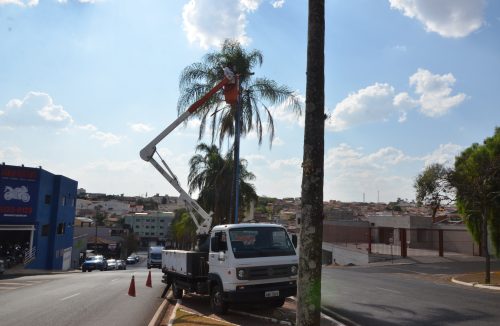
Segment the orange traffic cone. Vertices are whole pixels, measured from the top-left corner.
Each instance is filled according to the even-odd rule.
[[[146,287],[152,287],[151,272],[152,271],[149,271],[146,283]]]
[[[135,286],[135,282],[134,277],[133,275],[131,281],[130,286],[128,291],[128,295],[134,297],[136,296]]]

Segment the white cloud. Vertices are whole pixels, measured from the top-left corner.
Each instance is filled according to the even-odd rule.
[[[460,154],[463,149],[463,147],[459,145],[449,143],[447,144],[442,144],[435,150],[431,153],[422,157],[421,160],[425,161],[424,162],[424,166],[428,166],[434,163],[438,163],[446,165],[453,165],[456,156]]]
[[[485,0],[393,0],[389,0],[391,8],[401,11],[405,16],[416,19],[423,23],[427,31],[431,32],[435,32],[444,37],[460,38],[466,36],[480,28],[483,23],[483,12],[485,5]]]
[[[134,124],[129,124],[130,128],[135,132],[142,133],[149,132],[153,130],[153,127],[150,126],[146,124],[140,123],[136,123]]]
[[[456,80],[453,75],[450,73],[443,75],[436,75],[425,69],[419,69],[416,73],[410,77],[410,85],[415,86],[415,93],[420,95],[419,102],[421,107],[420,110],[424,115],[431,117],[436,117],[444,115],[452,108],[458,105],[466,99],[465,94],[461,93],[451,97],[452,87]]]
[[[27,93],[23,99],[12,99],[8,101],[4,109],[0,113],[0,128],[11,130],[15,130],[21,128],[51,128],[57,131],[62,130],[81,130],[90,133],[90,137],[102,141],[105,147],[119,143],[122,138],[109,132],[100,131],[96,126],[91,124],[81,125],[76,123],[69,112],[65,110],[63,106],[55,103],[51,96],[47,93],[31,91]]]
[[[333,131],[342,131],[354,125],[370,122],[385,121],[394,113],[395,109],[392,103],[394,96],[394,88],[388,84],[377,83],[353,93],[349,94],[347,98],[338,103],[330,116],[326,122],[326,129]]]
[[[207,0],[191,0],[184,6],[182,15],[183,19],[183,27],[188,39],[192,43],[196,43],[203,48],[216,47],[220,46],[224,39],[233,39],[237,40],[244,45],[248,44],[250,40],[246,34],[247,14],[257,10],[261,2],[260,0],[221,0],[217,1]]]
[[[21,164],[22,162],[22,151],[19,147],[13,146],[8,146],[8,147],[1,149],[0,150],[0,161],[4,162],[8,162],[11,164]]]
[[[25,1],[21,0],[0,0],[0,5],[4,5],[9,4],[17,5],[23,7],[33,7],[39,4],[39,0],[29,0]]]
[[[271,0],[271,5],[275,8],[282,8],[285,2],[285,0],[273,0],[272,2]]]
[[[456,81],[451,73],[439,75],[424,69],[419,69],[409,79],[409,85],[414,88],[414,93],[419,97],[416,99],[411,97],[408,92],[395,93],[394,87],[386,83],[377,83],[350,94],[336,105],[326,122],[326,129],[332,131],[342,131],[356,125],[390,120],[392,116],[398,115],[398,122],[402,123],[407,120],[407,113],[414,108],[419,108],[420,112],[429,117],[439,117],[447,113],[466,99],[466,95],[462,93],[451,95],[453,86]]]
[[[325,152],[325,197],[351,201],[355,198],[362,200],[362,194],[366,192],[366,201],[377,201],[377,192],[380,191],[382,201],[394,200],[398,197],[405,198],[414,198],[413,180],[420,169],[432,163],[454,164],[454,157],[462,150],[461,146],[453,144],[443,144],[430,153],[419,156],[412,156],[397,148],[391,147],[384,147],[368,153],[361,148],[354,148],[346,144],[331,148]]]
[[[287,169],[291,167],[300,168],[302,161],[302,159],[296,158],[289,158],[291,159],[276,160],[269,163],[269,167],[274,170],[277,170],[285,168]]]
[[[73,124],[73,120],[70,114],[60,105],[55,104],[51,96],[45,93],[31,91],[22,99],[12,99],[7,103],[0,120],[0,126],[15,128],[20,126],[23,127],[47,127],[64,128]]]
[[[102,142],[102,146],[104,147],[108,147],[108,146],[120,143],[121,139],[122,138],[118,136],[108,132],[96,131],[91,136],[91,138],[96,139]]]
[[[290,109],[290,105],[289,101],[284,101],[283,103],[277,106],[271,107],[270,111],[271,111],[274,120],[278,121],[282,121],[290,124],[294,124],[298,123],[299,127],[305,127],[305,111],[301,114]],[[295,92],[295,96],[298,98],[301,103],[303,109],[305,109],[305,96]]]

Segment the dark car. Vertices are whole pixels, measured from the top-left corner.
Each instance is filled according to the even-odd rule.
[[[82,272],[86,272],[87,271],[91,272],[93,270],[101,270],[99,271],[107,270],[108,267],[106,259],[102,256],[94,256],[92,257],[88,257],[82,265]]]
[[[126,261],[127,264],[134,264],[136,263],[136,259],[134,257],[130,256],[129,256]]]

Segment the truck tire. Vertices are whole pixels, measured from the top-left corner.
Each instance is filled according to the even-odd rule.
[[[172,283],[172,291],[174,299],[182,299],[183,295],[183,289],[179,288],[176,284],[175,279]]]
[[[218,314],[226,314],[228,309],[228,304],[223,299],[223,294],[220,286],[219,285],[214,285],[210,294],[210,303],[212,311]]]

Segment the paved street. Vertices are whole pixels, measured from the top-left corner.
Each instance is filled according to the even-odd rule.
[[[327,308],[361,325],[498,325],[500,320],[500,292],[457,285],[449,282],[450,275],[483,270],[483,263],[472,262],[468,263],[451,263],[396,265],[374,267],[354,267],[332,268],[327,267],[323,269],[322,293],[322,305]],[[500,264],[497,260],[492,266],[496,269],[500,269]]]
[[[0,322],[1,326],[38,325],[62,326],[69,325],[86,325],[90,326],[99,325],[147,325],[162,301],[160,296],[164,287],[160,281],[162,272],[158,269],[152,269],[153,289],[145,286],[148,270],[143,266],[130,265],[126,271],[96,271],[84,273],[78,272],[74,273],[0,278]],[[127,296],[132,274],[135,275],[136,297]]]

